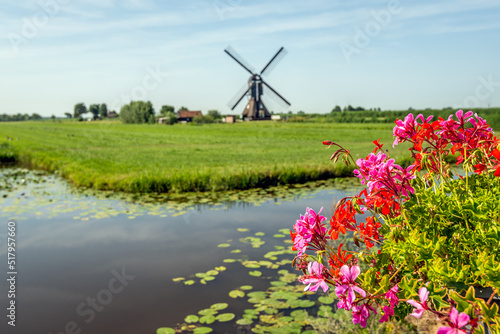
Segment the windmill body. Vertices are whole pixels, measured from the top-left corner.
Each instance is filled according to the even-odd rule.
[[[290,103],[280,95],[270,86],[263,80],[262,76],[266,71],[270,73],[270,65],[276,65],[280,55],[283,56],[285,54],[283,46],[263,69],[259,74],[256,73],[249,68],[242,59],[234,51],[226,49],[225,52],[252,75],[242,90],[244,91],[242,95],[238,93],[229,105],[229,106],[233,111],[245,96],[249,97],[248,102],[242,114],[244,120],[252,121],[253,120],[270,120],[271,116],[264,103],[262,98],[264,94],[264,88],[270,96],[275,95],[289,107]]]

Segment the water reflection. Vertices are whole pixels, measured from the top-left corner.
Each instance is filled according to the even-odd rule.
[[[103,333],[156,333],[157,328],[167,326],[173,327],[188,315],[218,302],[225,302],[230,305],[226,311],[241,316],[242,311],[251,306],[244,300],[234,300],[228,296],[228,292],[244,284],[252,285],[255,290],[264,290],[270,285],[265,277],[273,275],[275,271],[263,268],[263,277],[252,277],[240,262],[224,263],[225,258],[261,259],[264,254],[284,244],[284,239],[272,237],[279,229],[290,228],[307,206],[317,209],[331,206],[333,199],[345,196],[344,191],[327,189],[308,193],[294,193],[290,199],[280,190],[280,197],[259,200],[255,206],[248,202],[212,201],[216,204],[142,203],[77,193],[57,177],[44,175],[32,176],[27,174],[12,182],[15,186],[2,188],[2,220],[14,218],[18,221],[17,243],[18,271],[17,294],[18,316],[15,330],[2,321],[1,333],[57,333],[74,332],[98,334]],[[212,281],[187,286],[171,281],[176,277],[190,277],[199,272],[205,272],[219,266],[227,267]],[[260,237],[265,243],[261,248],[255,248],[238,240],[243,237],[254,236],[256,232],[266,233]],[[217,332],[235,332],[234,323],[215,326]],[[3,235],[0,251],[0,263],[6,263],[5,235]],[[222,243],[229,243],[230,247],[224,248],[216,247]],[[6,282],[2,280],[1,291],[6,291]],[[116,273],[120,273],[127,285],[120,281]],[[239,232],[237,228],[249,228],[248,232]],[[6,224],[2,224],[2,233],[6,233]],[[239,248],[241,253],[230,253]]]

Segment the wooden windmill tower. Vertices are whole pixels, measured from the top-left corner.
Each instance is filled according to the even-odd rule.
[[[270,120],[271,116],[264,103],[262,98],[265,90],[267,95],[290,107],[291,104],[263,80],[264,73],[269,74],[286,53],[285,49],[282,47],[262,70],[259,74],[245,62],[243,60],[234,50],[228,48],[223,50],[247,71],[251,74],[251,76],[248,81],[240,92],[238,92],[228,105],[233,111],[236,107],[245,96],[249,96],[249,100],[242,114],[244,120]]]

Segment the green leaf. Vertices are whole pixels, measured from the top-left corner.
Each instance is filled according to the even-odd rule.
[[[324,296],[320,296],[318,299],[319,302],[323,304],[332,304],[334,301],[334,299],[330,297]]]
[[[241,286],[240,289],[243,290],[252,290],[253,288],[252,286],[248,285],[243,285],[245,286]]]
[[[184,284],[187,285],[191,285],[195,284],[195,281],[193,280],[187,280],[189,281],[185,281]]]
[[[214,315],[205,315],[200,318],[199,321],[202,324],[210,324],[214,322],[215,322],[216,319]]]
[[[245,296],[245,293],[243,291],[239,290],[233,290],[229,292],[229,296],[232,298],[241,298]]]
[[[236,316],[232,313],[222,313],[224,314],[219,314],[216,318],[217,321],[222,322],[227,322],[233,320],[235,317]]]
[[[217,247],[222,248],[226,248],[232,246],[228,243],[223,243],[218,245],[217,246]]]
[[[172,328],[167,327],[164,327],[157,329],[156,334],[174,334],[176,333],[174,329]]]
[[[226,303],[217,303],[212,305],[211,304],[210,308],[216,310],[222,310],[227,308],[228,306],[228,304]]]
[[[205,334],[210,333],[214,330],[212,328],[206,327],[198,327],[193,330],[193,334]]]
[[[244,326],[246,325],[250,325],[254,322],[252,320],[244,318],[238,320],[237,319],[236,324]]]
[[[256,277],[260,277],[262,274],[262,272],[258,271],[251,271],[250,270],[249,275]]]
[[[197,323],[199,321],[199,317],[195,315],[189,315],[183,320],[187,323]]]
[[[220,273],[216,270],[210,270],[206,272],[207,275],[212,276],[218,275]]]

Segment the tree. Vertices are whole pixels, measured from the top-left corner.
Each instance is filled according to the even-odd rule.
[[[161,107],[160,114],[166,117],[170,113],[175,113],[175,109],[174,106],[168,105],[164,105]]]
[[[177,118],[176,114],[172,111],[169,111],[162,115],[166,118],[166,120],[165,124],[173,125],[173,124],[177,123]]]
[[[333,108],[335,109],[332,109],[331,113],[337,112],[341,112],[342,110],[340,106],[338,105],[337,105]]]
[[[222,115],[220,114],[218,110],[209,110],[207,114],[209,115],[207,116],[211,116],[214,120],[217,120],[222,119]]]
[[[36,113],[33,113],[31,117],[31,119],[36,120],[42,119],[42,116]]]
[[[146,123],[155,124],[155,112],[151,102],[137,101],[133,101],[128,104],[123,106],[120,111],[120,118],[123,123],[132,123],[141,124]]]
[[[68,119],[72,118],[72,114],[68,112],[65,112],[64,114]]]
[[[74,110],[74,118],[78,118],[79,117],[83,114],[87,113],[88,112],[86,107],[84,103],[79,103],[75,105]]]
[[[98,104],[93,104],[89,106],[89,113],[90,111],[93,115],[93,118],[94,120],[98,118],[99,116],[99,112],[100,108]]]
[[[188,107],[182,106],[177,110],[180,111],[187,111],[190,109],[186,108]]]
[[[52,121],[54,121],[55,123],[56,117],[53,113],[51,116]]]
[[[99,116],[102,118],[106,118],[108,113],[107,105],[104,103],[99,106]]]

